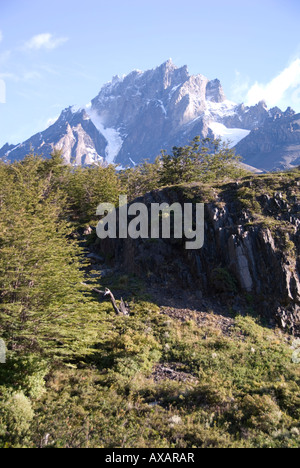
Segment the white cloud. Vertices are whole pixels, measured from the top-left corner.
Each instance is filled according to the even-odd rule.
[[[3,65],[7,63],[11,56],[11,51],[9,50],[7,50],[0,53],[0,65]]]
[[[0,77],[1,79],[10,80],[14,82],[16,82],[20,81],[20,79],[18,75],[14,73],[0,73]]]
[[[1,30],[0,31],[0,43],[3,39],[3,34]]]
[[[58,47],[64,43],[68,41],[68,38],[63,37],[59,38],[55,38],[52,34],[48,33],[43,33],[45,34],[40,34],[33,37],[27,42],[25,44],[25,49],[30,50],[38,50],[43,49],[52,50]]]
[[[6,102],[6,85],[4,80],[0,78],[0,104],[5,104]]]
[[[49,128],[51,126],[58,120],[59,116],[60,115],[55,116],[57,117],[49,118],[46,123],[46,128]]]
[[[258,103],[259,101],[264,100],[269,107],[278,106],[283,108],[289,106],[293,107],[296,111],[300,111],[300,59],[297,58],[286,68],[281,72],[267,84],[262,84],[257,82],[248,89],[246,96],[245,103],[248,105],[253,105]]]
[[[43,78],[42,77],[42,76],[39,72],[35,71],[28,71],[23,73],[22,78],[24,81],[32,81]]]
[[[42,78],[42,75],[37,71],[31,70],[29,71],[24,71],[21,73],[0,73],[0,78],[7,80],[12,81],[16,83],[21,82],[31,82]]]
[[[239,103],[244,101],[245,100],[245,96],[247,93],[249,89],[249,78],[245,77],[244,78],[240,72],[236,70],[235,73],[235,78],[232,86],[231,87],[231,99],[234,101]]]

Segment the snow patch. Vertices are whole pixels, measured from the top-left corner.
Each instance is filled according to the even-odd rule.
[[[75,114],[82,110],[81,106],[75,106],[75,105],[70,108],[70,109],[73,115],[74,114]]]
[[[11,150],[10,150],[7,152],[5,154],[6,157],[11,153],[18,149],[18,148],[22,147],[22,144],[19,144],[16,146]]]
[[[170,92],[169,95],[169,100],[171,100],[171,99],[176,91],[176,90],[182,86],[182,83],[178,85],[173,87]]]
[[[101,117],[95,110],[91,109],[86,109],[87,112],[91,120],[97,129],[103,136],[107,142],[107,146],[105,151],[106,155],[105,161],[109,164],[113,164],[123,145],[123,141],[121,137],[119,132],[113,128],[107,128],[103,125],[103,121]]]
[[[221,137],[222,141],[226,142],[230,141],[229,148],[233,148],[235,146],[243,139],[250,134],[250,131],[248,130],[236,128],[228,128],[224,125],[216,122],[209,123],[209,127],[217,137]]]
[[[116,166],[116,171],[124,171],[127,169],[125,168],[121,165],[117,165],[119,166]]]
[[[165,116],[167,116],[167,112],[163,103],[161,100],[157,100]]]
[[[227,100],[224,101],[220,103],[215,103],[211,101],[206,101],[207,107],[207,109],[205,113],[206,116],[211,117],[211,116],[219,118],[223,118],[227,116],[234,115],[236,112],[236,108],[237,104],[231,101]]]
[[[59,115],[57,115],[57,116],[53,118],[49,118],[47,121],[46,125],[46,129],[47,129],[53,125],[58,121],[59,117]]]

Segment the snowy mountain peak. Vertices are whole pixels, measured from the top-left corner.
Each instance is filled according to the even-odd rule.
[[[263,128],[266,123],[286,119],[295,119],[294,111],[290,108],[284,113],[278,108],[268,109],[265,102],[260,102],[254,106],[250,107],[227,100],[219,79],[209,79],[203,75],[190,75],[187,66],[177,67],[170,58],[157,68],[145,71],[135,70],[125,76],[116,76],[101,88],[100,92],[85,108],[71,107],[63,110],[57,121],[43,132],[31,137],[28,141],[16,146],[6,146],[0,150],[0,157],[15,159],[22,159],[33,147],[36,152],[49,156],[54,148],[62,149],[67,164],[79,165],[84,164],[115,163],[124,167],[134,165],[146,159],[154,160],[162,149],[171,150],[173,146],[185,145],[197,135],[213,138],[219,137],[230,142],[230,146],[235,146],[241,141],[251,141],[251,135],[259,128]],[[245,146],[240,146],[247,158]],[[293,138],[299,134],[294,131]]]

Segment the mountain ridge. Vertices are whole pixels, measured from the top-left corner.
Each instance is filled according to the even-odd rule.
[[[294,166],[294,160],[298,164],[300,144],[300,133],[293,131],[293,121],[298,126],[298,117],[290,107],[284,112],[277,107],[269,109],[263,101],[250,107],[227,100],[220,81],[216,79],[211,80],[203,75],[190,75],[187,66],[178,68],[170,59],[157,68],[145,71],[135,70],[125,76],[116,76],[102,87],[97,96],[84,108],[69,107],[63,111],[57,121],[43,132],[38,133],[19,145],[5,145],[0,151],[0,158],[11,160],[20,160],[31,151],[44,154],[47,158],[55,148],[62,150],[66,163],[74,165],[108,164],[114,163],[121,168],[135,165],[146,159],[153,161],[162,149],[171,150],[173,146],[181,146],[187,144],[197,135],[206,138],[219,138],[232,141],[230,146],[236,148],[247,165],[269,170]],[[264,146],[277,127],[277,135],[285,133],[280,149],[269,144],[270,152],[275,151],[275,156],[267,155],[268,163],[264,164]],[[259,134],[260,145],[255,145],[255,138]],[[282,124],[283,131],[279,128]]]

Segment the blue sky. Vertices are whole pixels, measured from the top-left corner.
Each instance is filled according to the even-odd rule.
[[[126,74],[135,69],[145,70],[159,65],[171,57],[177,66],[187,65],[191,74],[201,73],[211,79],[218,77],[222,82],[227,98],[252,104],[264,98],[270,106],[277,105],[284,107],[290,105],[300,112],[300,0],[150,0],[83,0],[0,0],[0,147],[6,142],[17,143],[46,128],[50,121],[58,116],[63,108],[73,104],[84,105],[97,95],[102,85],[116,75]]]

